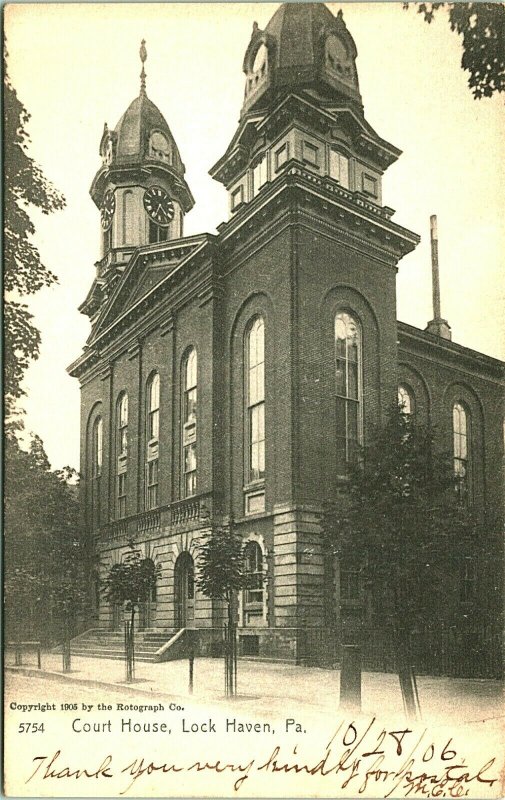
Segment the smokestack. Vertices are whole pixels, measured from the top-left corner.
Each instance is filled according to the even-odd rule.
[[[433,310],[433,318],[427,325],[426,330],[432,334],[439,336],[444,339],[451,340],[451,330],[447,321],[441,317],[440,287],[439,274],[438,245],[438,238],[437,215],[430,215],[430,222],[431,253],[432,271],[432,288]]]

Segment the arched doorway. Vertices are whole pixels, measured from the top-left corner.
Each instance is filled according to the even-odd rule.
[[[179,555],[176,561],[174,573],[175,591],[175,622],[178,629],[192,626],[194,622],[194,562],[189,552],[185,551]]]

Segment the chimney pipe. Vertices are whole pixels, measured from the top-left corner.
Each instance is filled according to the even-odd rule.
[[[441,318],[440,295],[439,272],[438,251],[438,242],[437,219],[437,215],[430,215],[430,222],[431,253],[432,271],[432,286],[433,308],[433,315],[435,320],[440,319]]]
[[[432,282],[433,318],[428,324],[426,330],[432,334],[439,336],[444,339],[451,340],[451,330],[448,322],[441,317],[440,285],[439,276],[438,243],[438,238],[437,215],[430,215],[431,260],[432,264]]]

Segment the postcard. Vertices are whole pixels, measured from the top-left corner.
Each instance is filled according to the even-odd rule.
[[[504,794],[503,620],[504,422],[503,208],[503,4],[221,3],[12,3],[5,6],[4,165],[5,614],[4,793],[13,797],[500,797]]]

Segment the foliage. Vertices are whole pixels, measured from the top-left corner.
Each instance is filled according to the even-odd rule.
[[[449,22],[451,29],[462,36],[463,52],[461,67],[471,75],[468,80],[469,86],[475,98],[490,97],[496,92],[505,91],[505,6],[501,3],[476,2],[472,3],[436,3],[422,3],[417,6],[418,13],[422,14],[426,22],[430,23],[434,20],[436,12],[442,7],[447,6],[449,11]],[[404,3],[404,7],[408,7],[409,3]]]
[[[131,540],[123,561],[112,565],[104,582],[103,591],[106,601],[111,604],[126,604],[126,610],[131,612],[131,619],[133,623],[136,608],[142,603],[147,601],[156,585],[161,569],[159,565],[155,565],[151,559],[143,557],[141,553]]]
[[[451,460],[433,450],[433,431],[414,424],[411,416],[394,407],[384,428],[378,432],[372,444],[365,450],[363,463],[351,476],[348,495],[325,508],[322,524],[327,548],[340,558],[345,568],[358,569],[383,617],[388,617],[396,629],[406,635],[417,625],[439,616],[451,584],[458,580],[460,560],[465,552],[470,552],[475,540],[475,524],[467,508],[458,501]]]
[[[86,576],[88,560],[77,493],[76,472],[69,468],[52,472],[40,437],[33,437],[28,451],[23,451],[11,430],[5,439],[5,491],[4,495],[6,624],[24,638],[28,636],[43,640],[60,638],[62,619],[74,625],[87,600],[88,588]]]
[[[232,604],[237,592],[249,586],[250,578],[244,559],[242,536],[236,533],[232,525],[214,526],[210,532],[203,540],[198,549],[197,564],[198,570],[197,585],[204,595],[213,600],[222,600],[226,602],[230,620],[232,613]]]
[[[46,214],[63,208],[65,204],[64,198],[45,177],[41,169],[28,154],[27,150],[30,139],[26,130],[30,116],[17,95],[4,68],[4,286],[7,297],[5,304],[4,337],[4,388],[8,407],[11,411],[14,401],[23,394],[20,384],[25,371],[31,360],[39,357],[40,333],[33,324],[33,318],[21,298],[35,293],[45,286],[50,286],[58,279],[42,262],[40,254],[32,239],[35,229],[27,211],[29,206],[34,206]]]

